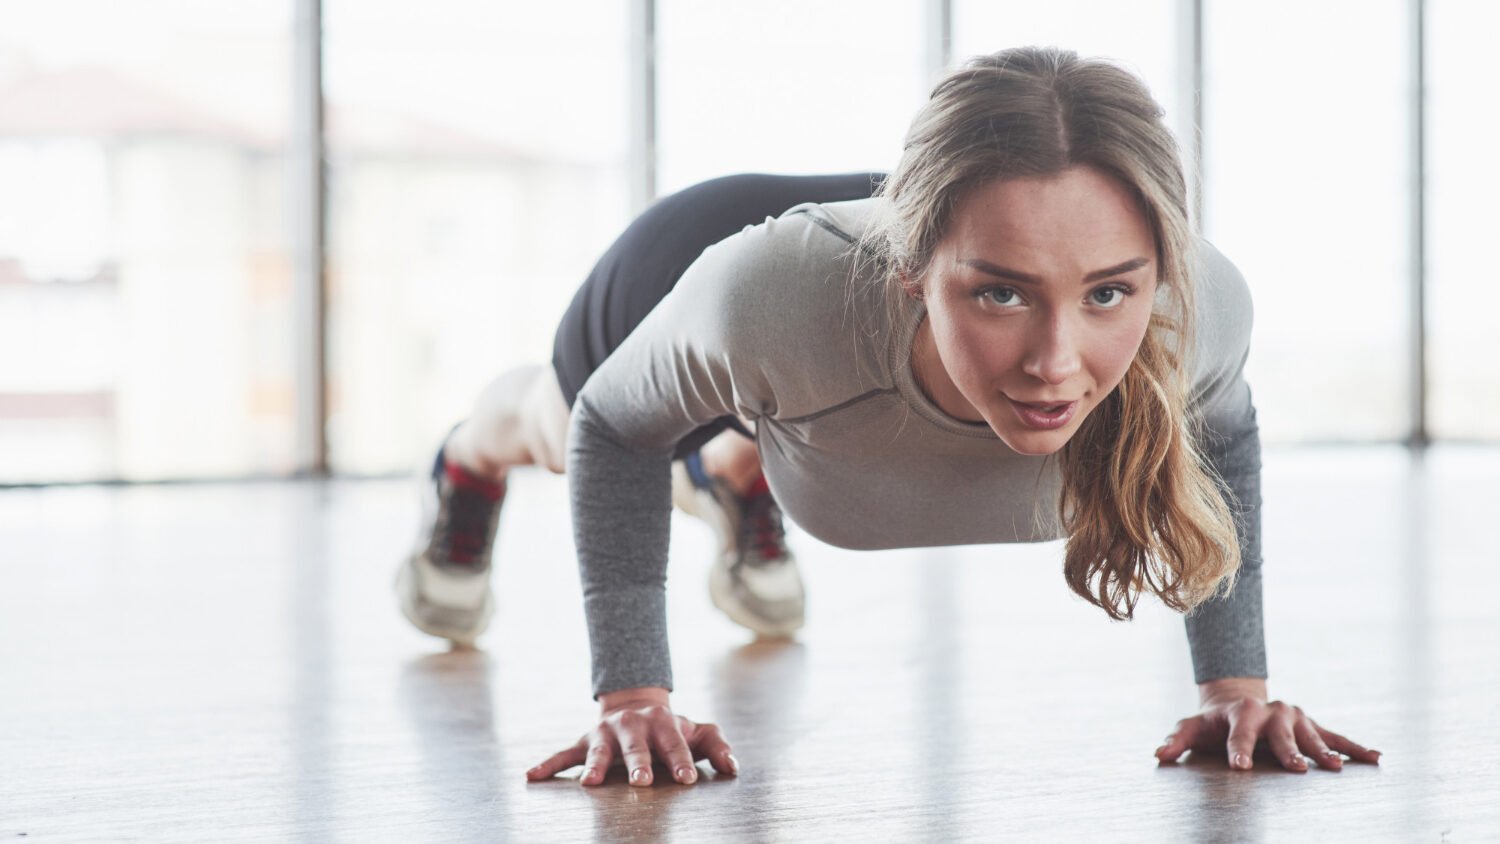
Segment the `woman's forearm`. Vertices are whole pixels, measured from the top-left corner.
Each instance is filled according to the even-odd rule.
[[[670,454],[638,453],[613,442],[583,399],[575,405],[570,435],[568,470],[574,536],[592,657],[592,684],[595,697],[618,690],[648,687],[671,688],[673,684],[667,638],[665,592],[671,506],[670,491]]]
[[[1245,413],[1236,426],[1210,430],[1205,446],[1209,459],[1230,488],[1232,499],[1229,503],[1235,520],[1241,555],[1241,568],[1233,591],[1227,596],[1220,595],[1201,605],[1184,618],[1197,684],[1224,677],[1264,677],[1268,676],[1262,599],[1260,457],[1260,443],[1253,408],[1249,408],[1247,391]]]

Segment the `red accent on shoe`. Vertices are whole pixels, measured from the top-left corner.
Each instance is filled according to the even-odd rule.
[[[495,481],[475,474],[460,465],[449,460],[445,456],[444,461],[445,474],[454,487],[476,493],[491,501],[498,501],[503,497],[505,490],[505,481]]]
[[[787,552],[781,541],[780,533],[771,515],[771,510],[775,504],[765,477],[762,473],[748,488],[742,500],[748,502],[763,497],[769,500],[763,505],[757,505],[750,509],[755,513],[754,532],[754,542],[763,558],[776,559],[786,556]]]
[[[756,545],[764,559],[779,559],[786,556],[785,546],[781,544],[775,533],[769,530],[758,530],[756,538]]]

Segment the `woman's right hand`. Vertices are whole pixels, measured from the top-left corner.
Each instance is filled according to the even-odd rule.
[[[672,712],[668,700],[669,690],[657,686],[618,690],[600,696],[601,711],[599,724],[572,746],[553,755],[527,772],[528,781],[541,781],[578,764],[586,767],[579,781],[583,785],[596,785],[602,783],[609,768],[619,761],[627,768],[631,785],[650,786],[653,780],[652,763],[655,758],[674,772],[675,779],[682,784],[695,783],[698,777],[695,760],[707,758],[720,774],[737,775],[738,765],[718,727],[713,724],[699,724]]]

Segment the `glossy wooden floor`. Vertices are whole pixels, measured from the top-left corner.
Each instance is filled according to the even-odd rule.
[[[739,778],[715,777],[703,762],[698,785],[631,788],[617,769],[606,787],[583,789],[571,775],[527,785],[524,770],[581,735],[598,707],[589,697],[587,651],[562,478],[517,473],[500,531],[497,621],[481,652],[451,652],[407,627],[394,606],[389,580],[417,522],[410,482],[295,483],[0,491],[0,841],[269,839],[594,841],[1291,840],[1495,841],[1500,838],[1500,493],[1500,450],[1435,450],[1421,462],[1394,448],[1267,453],[1266,594],[1272,696],[1296,703],[1323,724],[1385,753],[1380,765],[1293,774],[1262,758],[1252,772],[1230,772],[1221,754],[1159,767],[1152,752],[1197,703],[1180,618],[1145,602],[1135,623],[1112,623],[1065,589],[1057,544],[865,554],[830,549],[794,532],[810,593],[809,624],[796,643],[755,643],[711,608],[707,596],[708,528],[681,515],[675,526],[670,607],[679,712],[722,725],[743,768]]]

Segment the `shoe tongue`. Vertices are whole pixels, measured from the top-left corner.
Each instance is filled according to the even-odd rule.
[[[762,563],[785,558],[786,553],[781,542],[781,525],[776,513],[776,505],[765,478],[762,474],[747,489],[742,499],[745,519],[742,523],[743,541],[756,550],[757,554],[748,555],[747,560],[753,565],[757,564],[754,559],[758,554]]]

